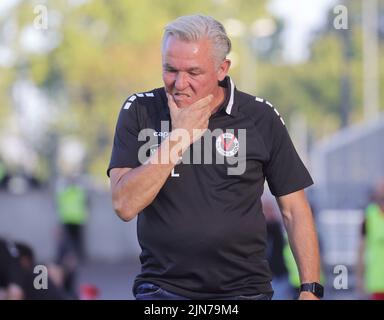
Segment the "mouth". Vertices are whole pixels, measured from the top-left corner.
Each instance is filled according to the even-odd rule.
[[[189,94],[176,92],[176,93],[173,94],[174,98],[177,99],[183,99],[190,98],[190,95]]]

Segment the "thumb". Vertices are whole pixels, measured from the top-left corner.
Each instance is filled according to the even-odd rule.
[[[167,92],[166,94],[168,101],[168,105],[171,113],[177,112],[178,108],[176,104],[172,95]]]

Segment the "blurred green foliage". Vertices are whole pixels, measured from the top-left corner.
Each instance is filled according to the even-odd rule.
[[[22,65],[27,70],[30,78],[50,97],[60,111],[60,116],[54,119],[52,130],[60,135],[75,135],[86,144],[88,153],[88,166],[86,170],[93,175],[103,177],[109,160],[115,124],[120,107],[125,98],[135,92],[142,92],[162,85],[160,45],[163,28],[166,23],[180,15],[198,13],[209,14],[222,21],[231,18],[236,18],[248,26],[257,19],[272,16],[266,9],[267,1],[253,0],[201,0],[187,1],[165,0],[117,1],[95,0],[76,5],[75,1],[51,0],[47,4],[50,22],[60,40],[59,45],[48,53],[40,54],[27,52],[18,46],[18,39],[14,39],[13,50],[17,57],[15,65],[11,67],[0,67],[0,97],[2,104],[0,111],[0,127],[4,125],[12,110],[11,87]],[[286,119],[297,111],[305,115],[314,138],[320,138],[339,129],[340,82],[343,59],[339,33],[330,27],[318,32],[313,38],[310,58],[306,63],[295,65],[282,64],[280,36],[284,26],[281,21],[276,21],[279,28],[274,36],[276,40],[268,53],[273,59],[252,57],[257,60],[254,68],[246,71],[254,74],[256,86],[253,93],[266,98],[272,102]],[[361,118],[362,91],[361,60],[361,27],[356,23],[351,25],[353,54],[350,65],[352,81],[352,93],[351,118],[354,122]],[[35,17],[33,9],[37,2],[21,1],[0,24],[0,28],[4,27],[6,19],[12,17],[16,20],[20,36],[22,29],[31,25]],[[241,60],[230,72],[236,81],[241,79],[241,68],[247,68],[246,61]],[[234,52],[241,52],[245,43],[233,38]],[[359,20],[359,6],[355,4],[350,13]],[[330,11],[328,26],[332,26],[333,15]],[[381,77],[384,70],[381,63]]]

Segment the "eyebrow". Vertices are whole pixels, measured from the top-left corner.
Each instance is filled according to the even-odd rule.
[[[162,66],[166,69],[176,70],[174,67],[167,63],[166,63]]]
[[[188,69],[187,68],[187,72],[202,72],[202,70],[198,67],[192,67]],[[176,70],[176,71],[178,70],[171,65],[167,63],[166,63],[162,66],[166,69],[171,70]]]

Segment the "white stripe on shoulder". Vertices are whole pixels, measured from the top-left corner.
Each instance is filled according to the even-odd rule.
[[[126,102],[123,108],[123,109],[128,110],[130,107],[132,103],[130,102]]]
[[[133,95],[131,96],[130,96],[126,102],[123,107],[123,109],[128,110],[130,107],[133,101],[135,101],[136,97],[137,96]]]
[[[147,97],[154,97],[154,93],[152,92],[148,92],[144,93],[138,93],[134,94],[128,98],[128,99],[123,108],[123,109],[128,110],[133,102],[138,98]]]
[[[282,117],[279,113],[275,107],[272,107],[274,111],[281,121],[284,126],[285,126],[285,123]]]
[[[136,96],[141,98],[142,97],[154,97],[154,93],[152,92],[148,92],[144,93],[137,93]]]
[[[255,97],[256,101],[263,102],[264,100],[265,104],[266,104],[271,107],[276,114],[279,118],[283,125],[285,126],[285,123],[283,119],[277,109],[267,100],[261,99],[263,98]]]
[[[279,116],[280,116],[280,115],[276,108],[273,108],[275,113]]]

